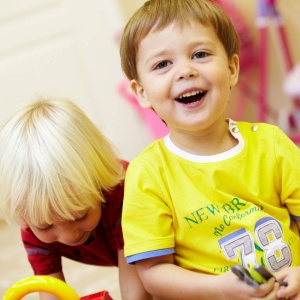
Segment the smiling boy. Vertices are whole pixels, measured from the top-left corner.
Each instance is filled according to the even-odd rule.
[[[139,275],[149,293],[161,299],[275,299],[299,294],[299,254],[300,186],[298,182],[300,175],[300,162],[300,151],[278,127],[266,124],[254,124],[226,119],[225,113],[230,97],[231,89],[237,84],[239,71],[239,38],[229,18],[220,7],[211,1],[201,0],[149,0],[132,17],[125,27],[120,48],[122,67],[141,106],[146,109],[153,109],[169,128],[170,134],[150,145],[130,163],[126,176],[122,223],[125,242],[125,255],[128,263],[136,264]],[[257,288],[250,287],[228,271],[234,263],[246,265],[251,262],[263,264],[280,279],[288,282],[288,287],[280,289],[273,279]]]

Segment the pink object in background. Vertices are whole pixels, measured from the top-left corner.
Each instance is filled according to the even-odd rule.
[[[293,69],[292,69],[288,72],[284,82],[283,88],[285,92],[289,97],[294,98],[300,97],[300,62],[296,64]]]
[[[141,107],[140,106],[134,95],[131,91],[129,87],[129,82],[130,81],[125,78],[120,82],[118,89],[120,93],[124,96],[126,100],[128,100],[131,105],[135,108],[145,122],[149,129],[153,139],[157,139],[163,137],[169,133],[169,129],[168,128],[165,124],[157,115],[152,109],[145,109]]]
[[[249,26],[240,12],[238,8],[232,1],[224,0],[211,0],[221,6],[230,18],[237,32],[240,39],[240,51],[239,55],[240,63],[240,72],[243,73],[253,68],[253,64],[257,62],[256,51],[254,45],[253,38],[251,35],[251,31]]]
[[[278,114],[277,121],[280,128],[284,130],[295,143],[300,145],[300,94],[297,93],[295,87],[299,84],[297,72],[299,72],[297,67],[294,68],[292,59],[285,30],[284,22],[276,6],[276,0],[257,0],[258,6],[258,13],[257,24],[259,31],[259,57],[260,55],[259,64],[259,100],[258,106],[259,112],[259,122],[265,122],[269,113],[269,108],[267,104],[268,64],[268,53],[269,49],[268,38],[268,24],[267,19],[272,18],[275,22],[276,32],[278,36],[279,46],[287,77],[284,83],[284,90],[292,99],[292,107],[282,108],[276,113]]]

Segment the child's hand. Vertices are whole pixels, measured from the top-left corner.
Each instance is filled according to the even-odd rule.
[[[231,271],[241,279],[251,286],[256,287],[263,283],[265,283],[271,278],[275,276],[263,266],[258,264],[256,264],[248,263],[247,268],[241,265],[237,264],[233,265],[231,269]],[[276,278],[276,282],[278,282],[280,286],[287,286],[287,282],[278,280]]]
[[[215,299],[225,299],[254,300],[263,299],[268,300],[278,300],[277,294],[279,290],[279,284],[275,282],[275,278],[272,278],[265,283],[261,284],[256,287],[251,286],[237,277],[232,271],[216,277],[218,282],[214,283],[218,286],[220,291],[220,295]]]
[[[296,300],[300,300],[300,267],[288,267],[276,273],[275,275],[278,280],[282,280],[286,282],[287,282],[288,286],[286,287],[280,287],[277,293],[278,298],[283,299]]]

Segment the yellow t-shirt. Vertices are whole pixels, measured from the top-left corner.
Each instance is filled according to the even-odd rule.
[[[125,191],[122,222],[125,245],[125,255],[128,263],[133,263],[141,259],[150,258],[173,253],[175,264],[187,269],[210,274],[220,274],[229,270],[233,264],[259,263],[265,265],[270,271],[275,272],[285,267],[300,264],[300,245],[299,232],[295,221],[300,215],[300,150],[277,126],[259,123],[234,122],[229,119],[229,129],[234,137],[238,139],[238,145],[229,151],[214,156],[200,156],[189,154],[176,147],[168,137],[155,141],[130,163],[125,180]]]

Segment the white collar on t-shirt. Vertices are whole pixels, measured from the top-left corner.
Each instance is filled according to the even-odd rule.
[[[204,156],[192,154],[185,151],[179,148],[172,142],[170,138],[170,134],[169,134],[165,137],[164,138],[164,143],[168,150],[177,155],[187,160],[188,160],[201,163],[208,162],[216,162],[224,160],[235,156],[241,152],[244,147],[244,140],[241,134],[235,121],[231,120],[232,119],[227,119],[229,130],[233,137],[237,139],[238,140],[238,144],[234,147],[231,149],[219,154]]]

